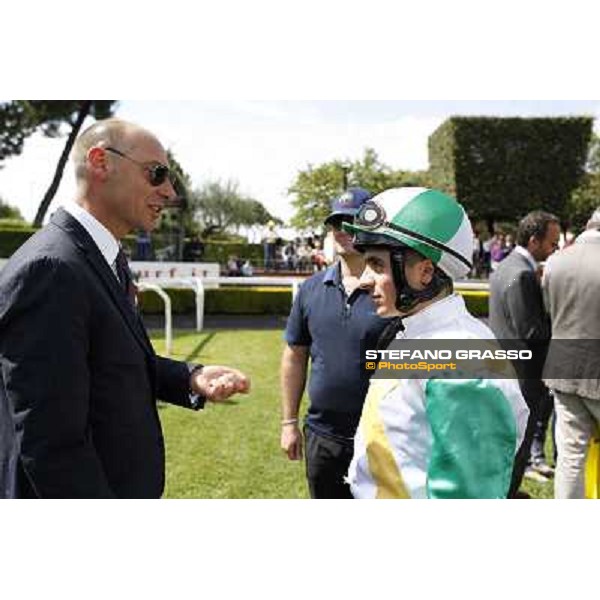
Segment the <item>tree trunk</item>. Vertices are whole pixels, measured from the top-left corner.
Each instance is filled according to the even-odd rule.
[[[37,227],[41,227],[46,213],[59,187],[62,177],[69,155],[85,119],[91,110],[92,102],[91,100],[82,101],[76,120],[68,137],[62,153],[57,165],[53,179],[39,207],[32,225]]]

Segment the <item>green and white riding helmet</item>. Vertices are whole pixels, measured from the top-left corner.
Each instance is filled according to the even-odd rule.
[[[358,250],[367,246],[387,246],[391,247],[408,246],[433,262],[436,266],[453,280],[466,276],[472,268],[473,231],[468,217],[463,207],[453,198],[437,190],[418,187],[402,187],[389,189],[375,196],[361,207],[352,224],[343,223],[344,230],[355,234],[354,245]]]

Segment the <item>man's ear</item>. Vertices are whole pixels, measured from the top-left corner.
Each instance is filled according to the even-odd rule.
[[[528,240],[527,249],[531,252],[532,249],[536,249],[539,246],[540,242],[536,237],[532,235]]]
[[[88,151],[86,156],[90,171],[94,177],[104,180],[108,172],[108,165],[105,148],[97,147],[91,147]]]
[[[434,271],[434,265],[430,259],[425,259],[419,263],[419,271],[420,283],[425,286],[429,285],[433,279]]]

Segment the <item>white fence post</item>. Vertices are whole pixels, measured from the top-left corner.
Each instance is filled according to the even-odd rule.
[[[154,283],[144,282],[138,282],[137,286],[140,291],[145,291],[147,290],[156,292],[162,299],[164,303],[165,327],[165,350],[166,356],[170,356],[172,351],[172,312],[170,296],[158,285]]]

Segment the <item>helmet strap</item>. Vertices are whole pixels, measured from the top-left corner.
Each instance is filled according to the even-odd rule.
[[[452,288],[452,279],[436,266],[434,266],[434,272],[431,282],[422,290],[416,290],[410,286],[406,278],[406,254],[404,250],[396,249],[390,252],[390,257],[393,279],[397,294],[396,299],[395,306],[398,311],[405,314],[411,311],[419,304],[432,299],[438,295],[444,287],[448,287]]]

